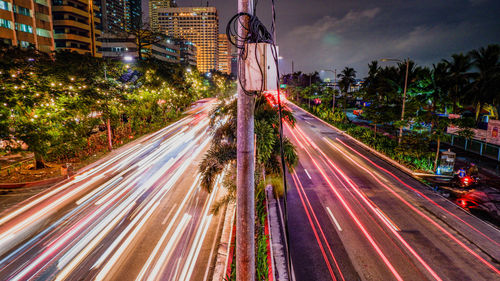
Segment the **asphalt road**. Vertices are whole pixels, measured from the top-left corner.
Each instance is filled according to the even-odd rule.
[[[209,213],[211,205],[221,194],[220,183],[210,195],[199,187],[198,164],[208,147],[211,137],[207,134],[208,114],[213,104],[213,100],[206,100],[194,106],[183,119],[153,134],[129,144],[68,180],[45,191],[0,214],[0,280],[209,280],[222,218]]]
[[[295,128],[285,125],[285,133],[296,146],[299,156],[299,163],[292,174],[288,174],[288,182],[291,186],[288,193],[288,216],[293,273],[296,280],[500,280],[500,230],[467,213],[454,204],[434,193],[425,186],[363,148],[350,139],[295,106],[289,104],[297,120]]]

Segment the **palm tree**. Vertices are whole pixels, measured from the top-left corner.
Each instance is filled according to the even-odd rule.
[[[444,60],[441,61],[446,64],[448,68],[448,79],[451,85],[449,90],[450,96],[452,100],[452,112],[456,113],[458,104],[465,98],[466,88],[469,82],[470,77],[470,73],[468,73],[472,65],[471,58],[469,55],[465,55],[460,53],[461,54],[452,54],[452,61]]]
[[[211,147],[200,164],[199,169],[202,176],[201,186],[210,193],[216,176],[221,173],[226,165],[233,164],[236,160],[236,135],[237,113],[237,99],[229,102],[222,102],[213,110],[209,127],[213,130],[213,138]],[[255,132],[257,140],[256,147],[256,164],[261,167],[261,172],[280,173],[279,157],[280,153],[278,128],[279,124],[278,109],[270,105],[264,96],[261,96],[256,99],[255,110]],[[294,145],[285,137],[283,145],[286,165],[290,168],[294,167],[298,160]],[[290,111],[283,109],[282,115],[284,120],[288,122],[293,126],[295,123],[295,119]]]
[[[430,137],[436,141],[437,145],[435,156],[433,169],[436,171],[439,157],[440,147],[441,141],[446,132],[446,129],[449,123],[449,119],[439,115],[439,113],[445,110],[448,104],[448,95],[450,84],[448,79],[449,75],[448,69],[449,71],[448,63],[443,61],[437,64],[433,64],[432,69],[424,68],[422,71],[422,76],[426,78],[427,86],[423,90],[421,94],[417,97],[423,105],[422,113],[420,119],[426,123],[430,123],[431,125]]]
[[[477,120],[483,104],[487,103],[495,105],[498,105],[500,101],[498,90],[500,82],[500,45],[488,45],[486,48],[482,47],[478,50],[471,51],[470,54],[473,60],[473,64],[477,69],[477,73],[474,74],[474,80],[471,91],[474,91],[473,100],[476,107],[476,118]]]
[[[356,82],[355,78],[356,76],[356,72],[353,68],[347,67],[346,67],[342,70],[343,71],[336,76],[340,79],[339,84],[341,89],[344,93],[344,105],[343,103],[344,110],[344,114],[346,114],[347,106],[347,94],[349,90],[351,85],[352,85]],[[347,114],[346,117],[347,119]]]

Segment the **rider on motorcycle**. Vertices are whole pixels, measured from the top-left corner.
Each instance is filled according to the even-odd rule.
[[[473,163],[471,163],[467,171],[467,174],[471,176],[477,176],[479,173],[477,166]]]

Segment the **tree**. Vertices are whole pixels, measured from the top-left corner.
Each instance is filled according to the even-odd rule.
[[[347,67],[345,67],[337,77],[340,78],[339,85],[344,94],[342,95],[344,96],[343,101],[344,114],[346,114],[347,108],[347,103],[348,93],[351,86],[352,85],[356,82],[355,78],[356,76],[356,72],[353,68]],[[347,114],[346,117],[347,119]]]
[[[442,62],[446,64],[448,69],[448,80],[451,86],[449,90],[450,97],[452,101],[452,112],[457,113],[458,104],[462,102],[466,96],[467,90],[466,88],[469,83],[470,75],[469,71],[472,65],[471,60],[469,55],[459,54],[452,54],[452,60],[443,60]]]
[[[448,95],[449,84],[448,79],[448,64],[445,62],[441,62],[437,64],[433,64],[432,70],[426,69],[428,68],[422,70],[422,74],[427,78],[425,81],[426,85],[420,95],[416,96],[421,101],[422,107],[418,120],[430,125],[430,139],[435,140],[437,144],[433,168],[436,172],[438,163],[440,150],[441,141],[446,134],[447,127],[450,123],[450,119],[442,116],[439,113],[444,112],[449,102]]]
[[[133,40],[137,48],[137,56],[141,61],[145,52],[154,45],[163,41],[167,39],[164,33],[154,31],[150,28],[150,24],[142,22],[142,17],[137,17],[127,31],[119,35],[122,38],[126,40]]]
[[[500,84],[500,45],[490,45],[486,47],[482,47],[478,50],[474,50],[470,52],[470,55],[473,59],[473,65],[477,68],[477,72],[473,74],[474,81],[471,88],[475,109],[476,107],[476,121],[482,108],[483,104],[488,103],[498,106],[500,102],[499,88]]]
[[[214,109],[211,116],[210,127],[213,131],[213,138],[211,147],[200,164],[199,169],[202,176],[202,187],[206,190],[210,192],[212,189],[214,181],[217,175],[220,174],[225,166],[236,161],[236,128],[237,100],[223,101]],[[261,167],[260,171],[267,171],[272,173],[276,173],[280,171],[279,158],[280,153],[279,144],[279,136],[278,132],[279,124],[278,109],[269,103],[264,96],[260,96],[256,99],[255,118],[255,131],[257,140],[256,147],[256,155],[257,165]],[[284,146],[285,162],[290,169],[297,164],[297,155],[294,147],[288,139],[284,137]],[[293,126],[295,123],[295,119],[290,111],[283,109],[283,119],[288,122]]]

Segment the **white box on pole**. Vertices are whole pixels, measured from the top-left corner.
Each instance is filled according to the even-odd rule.
[[[266,43],[249,43],[247,46],[247,53],[246,60],[244,60],[246,70],[245,73],[246,83],[244,88],[248,91],[264,91],[277,90],[277,66],[275,61],[279,56],[278,46],[276,49],[276,54],[273,54],[273,45]]]

